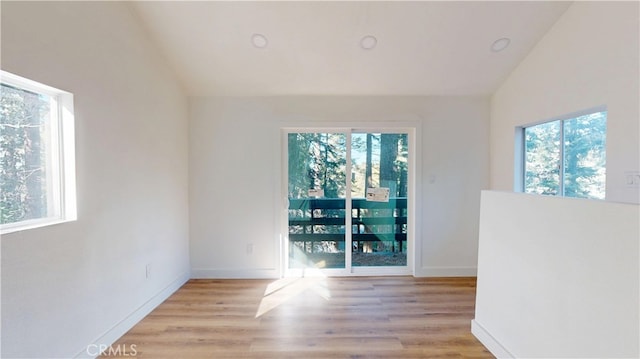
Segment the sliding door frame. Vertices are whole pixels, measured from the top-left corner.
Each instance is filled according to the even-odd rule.
[[[416,253],[420,246],[416,246],[416,240],[419,228],[416,224],[417,172],[417,158],[419,151],[416,135],[417,129],[414,124],[388,124],[360,124],[356,126],[340,126],[281,127],[281,178],[280,182],[282,199],[276,212],[279,213],[280,233],[280,273],[285,277],[322,276],[361,276],[384,275],[416,275],[415,264],[418,257]],[[329,268],[325,269],[305,268],[289,269],[289,251],[288,176],[288,137],[289,133],[326,133],[345,134],[346,140],[347,161],[345,169],[346,173],[345,196],[345,268]],[[352,150],[352,137],[353,133],[406,133],[408,138],[407,212],[407,262],[405,266],[390,266],[352,267],[352,200],[351,196]]]

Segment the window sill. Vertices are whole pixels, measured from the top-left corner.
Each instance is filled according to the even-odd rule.
[[[46,218],[44,219],[38,219],[20,222],[18,223],[3,225],[0,229],[0,235],[4,235],[17,232],[35,229],[74,221],[77,219]]]

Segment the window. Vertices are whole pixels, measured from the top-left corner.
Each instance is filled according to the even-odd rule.
[[[73,98],[71,94],[3,71],[0,75],[0,230],[5,233],[47,225],[76,219],[75,191],[74,135]]]
[[[524,163],[523,190],[527,193],[596,199],[605,199],[606,167],[606,129],[607,111],[599,111],[522,128],[524,151],[523,165]]]

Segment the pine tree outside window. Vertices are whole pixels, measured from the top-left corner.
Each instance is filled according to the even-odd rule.
[[[73,114],[73,99],[72,94],[3,71],[0,74],[0,231],[7,233],[76,219]]]
[[[606,131],[607,111],[603,110],[543,123],[522,128],[523,142],[523,192],[528,193],[595,199],[605,199],[606,175]]]

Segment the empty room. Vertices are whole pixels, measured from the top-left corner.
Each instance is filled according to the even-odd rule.
[[[0,357],[5,358],[568,358],[639,358],[640,350],[640,2],[634,1],[11,1],[0,1],[0,315]]]

